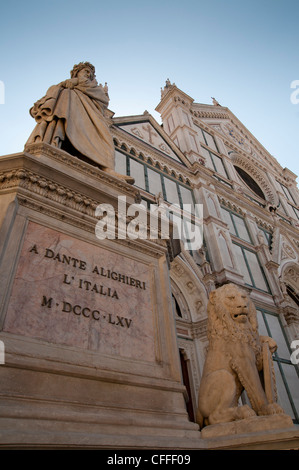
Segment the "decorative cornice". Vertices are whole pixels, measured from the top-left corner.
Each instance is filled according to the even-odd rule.
[[[258,217],[254,217],[254,219],[257,225],[272,233],[273,233],[274,229],[273,225],[269,223],[263,219],[262,219]]]
[[[226,111],[220,112],[212,111],[208,110],[204,111],[205,110],[198,111],[190,110],[190,112],[194,117],[201,118],[223,119],[229,119],[229,116]]]
[[[99,201],[94,200],[79,192],[73,190],[54,181],[44,177],[32,171],[20,167],[19,169],[9,170],[0,173],[0,191],[11,189],[10,190],[22,189],[22,196],[28,195],[29,199],[32,199],[34,194],[53,201],[65,207],[67,207],[78,212],[93,216]]]
[[[236,204],[227,199],[222,196],[218,195],[218,199],[220,204],[226,207],[243,216],[245,215],[244,210],[242,209]]]
[[[78,170],[83,175],[91,177],[98,181],[120,189],[124,193],[137,196],[139,190],[133,186],[128,184],[120,179],[113,177],[109,174],[101,170],[93,164],[89,164],[84,162],[78,158],[60,149],[57,149],[49,144],[41,143],[35,143],[31,144],[27,144],[24,150],[25,154],[36,156],[46,156],[73,169]]]
[[[15,192],[19,204],[28,208],[38,213],[63,221],[63,222],[95,234],[95,228],[98,221],[95,215],[95,211],[98,205],[103,201],[99,194],[99,200],[89,197],[83,193],[62,185],[48,178],[42,176],[33,171],[23,168],[19,168],[0,172],[0,193]],[[127,246],[132,245],[136,250],[141,251],[152,256],[159,257],[168,251],[171,259],[173,258],[169,241],[157,238],[151,241],[148,235],[147,239],[128,240],[117,239],[117,243]],[[115,208],[116,224],[118,219],[117,207]],[[133,217],[127,216],[126,223],[128,224]],[[150,232],[150,226],[145,227],[149,235]]]
[[[282,313],[285,320],[288,326],[290,326],[293,324],[299,324],[299,318],[298,309],[294,308],[294,307],[287,306],[283,308]]]
[[[159,152],[158,154],[147,146],[141,142],[137,142],[134,137],[127,133],[126,134],[120,129],[113,129],[113,134],[116,146],[116,150],[125,150],[120,147],[124,145],[128,148],[124,151],[138,159],[138,154],[144,158],[144,162],[155,168],[158,164],[161,171],[165,171],[170,177],[173,172],[173,177],[178,180],[181,178],[182,182],[193,186],[191,179],[200,168],[200,164],[195,164],[191,167],[182,167],[182,164],[171,161],[169,157],[163,155]],[[137,153],[135,156],[133,152]]]
[[[195,321],[192,325],[191,333],[193,339],[199,339],[208,341],[207,340],[207,318],[204,319],[196,322]]]
[[[60,220],[65,223],[76,227],[90,233],[95,233],[95,225],[96,223],[94,218],[89,218],[86,216],[82,217],[82,214],[79,215],[72,211],[66,212],[66,211],[53,206],[46,203],[32,199],[29,195],[18,194],[17,199],[19,204],[34,211],[55,219]]]

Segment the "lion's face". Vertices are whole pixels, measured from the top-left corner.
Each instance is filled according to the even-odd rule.
[[[238,286],[231,283],[222,286],[211,292],[208,304],[208,337],[210,342],[221,339],[222,340],[242,343],[243,342],[254,344],[258,347],[258,327],[256,310],[254,304],[245,290]]]
[[[210,293],[209,305],[208,309],[212,318],[213,318],[215,322],[217,317],[220,321],[224,320],[232,324],[238,324],[243,328],[250,325],[256,328],[256,312],[252,302],[246,292],[239,287],[231,283],[232,284],[226,284]]]
[[[224,291],[224,293],[222,301],[230,315],[231,319],[235,322],[242,323],[246,323],[248,320],[248,316],[249,312],[248,307],[249,300],[246,294],[239,290],[233,286],[229,285]]]

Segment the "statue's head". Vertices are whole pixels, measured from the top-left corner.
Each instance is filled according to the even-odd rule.
[[[241,337],[239,333],[245,334],[247,332],[250,337],[258,334],[258,330],[257,313],[254,304],[245,290],[232,283],[224,285],[213,291],[210,294],[208,306],[208,335],[211,337],[229,337],[233,334],[237,337]]]
[[[81,62],[78,64],[74,65],[74,66],[70,73],[71,77],[71,78],[75,78],[80,71],[86,68],[90,69],[91,75],[90,79],[93,80],[95,77],[95,67],[91,64],[88,62]]]

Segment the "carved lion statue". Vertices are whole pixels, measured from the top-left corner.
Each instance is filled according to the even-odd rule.
[[[197,422],[201,428],[206,425],[233,421],[259,415],[267,415],[284,413],[281,407],[273,400],[267,398],[264,388],[264,380],[261,375],[264,367],[269,368],[263,352],[266,346],[271,361],[271,354],[278,348],[275,342],[271,337],[259,336],[256,310],[254,305],[245,292],[233,284],[227,284],[211,292],[208,305],[208,333],[209,345],[198,396]],[[238,406],[239,397],[245,388],[252,407],[247,405]],[[275,380],[273,369],[272,380]]]

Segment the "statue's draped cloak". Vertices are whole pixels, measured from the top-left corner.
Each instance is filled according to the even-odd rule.
[[[108,103],[108,99],[102,88],[96,85],[91,82],[91,86],[87,87],[78,85],[71,89],[63,87],[61,84],[51,86],[48,90],[45,96],[35,103],[29,112],[39,125],[43,120],[49,122],[54,119],[63,120],[65,133],[67,137],[75,149],[82,154],[102,166],[114,169],[114,149],[113,140],[103,114],[104,108]]]

